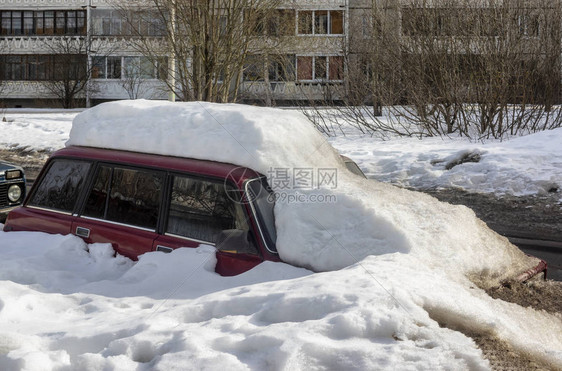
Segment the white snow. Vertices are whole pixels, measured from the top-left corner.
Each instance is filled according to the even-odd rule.
[[[6,110],[10,113],[4,113],[0,122],[0,147],[48,151],[53,151],[62,148],[67,140],[72,124],[72,120],[79,111],[73,110],[62,111],[52,110],[27,110],[19,112],[18,110]]]
[[[520,195],[544,194],[553,189],[562,190],[562,128],[559,128],[501,142],[493,141],[478,143],[471,142],[465,138],[452,137],[419,139],[413,138],[398,138],[384,141],[374,139],[368,135],[363,135],[353,132],[330,138],[329,141],[343,154],[355,160],[368,177],[406,187],[411,187],[419,189],[456,187],[474,192]],[[446,171],[445,165],[452,160],[462,157],[466,153],[478,153],[481,157],[480,162],[467,162]]]
[[[324,185],[310,189],[276,189],[291,194],[336,196],[336,203],[276,203],[279,254],[287,262],[328,272],[316,273],[286,264],[267,262],[240,276],[225,278],[214,274],[214,250],[210,247],[177,250],[170,254],[148,253],[135,263],[114,254],[107,244],[86,245],[77,237],[25,232],[0,233],[0,369],[119,369],[242,369],[485,369],[490,366],[472,340],[461,332],[489,333],[552,367],[562,367],[562,320],[558,317],[491,298],[474,284],[490,285],[536,263],[486,227],[470,210],[441,203],[430,197],[354,176],[344,170],[337,154],[299,113],[234,105],[189,104],[139,101],[102,105],[78,115],[68,143],[134,149],[226,161],[253,168],[266,174],[273,168],[334,168],[338,170],[337,188]],[[453,160],[462,151],[479,151],[483,159],[490,153],[489,167],[500,163],[516,180],[523,167],[503,163],[509,153],[543,159],[537,180],[544,181],[544,170],[557,181],[562,171],[555,160],[543,155],[543,150],[555,152],[562,134],[561,130],[525,137],[508,142],[476,145],[459,140],[420,141],[410,139],[376,143],[359,136],[334,139],[332,143],[374,176],[380,159],[374,151],[395,142],[386,153],[387,165],[392,163],[390,152],[396,150],[394,168],[405,162],[407,172],[417,165],[425,149],[429,167],[418,174],[430,174],[431,159]],[[58,148],[62,142],[45,134],[39,119],[8,114],[20,127],[29,121],[28,141],[4,139],[6,147]],[[452,168],[475,184],[471,163]],[[410,160],[399,153],[411,151]]]

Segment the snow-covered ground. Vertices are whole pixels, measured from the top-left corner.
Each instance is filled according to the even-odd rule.
[[[265,173],[272,168],[331,167],[339,169],[337,189],[327,187],[300,192],[325,192],[338,197],[335,204],[277,204],[278,249],[284,260],[326,272],[320,273],[282,263],[267,262],[240,276],[225,278],[214,274],[214,249],[205,245],[197,249],[179,249],[170,254],[147,253],[137,263],[113,254],[109,245],[86,245],[77,237],[24,232],[0,233],[0,369],[58,370],[247,369],[485,369],[490,366],[467,333],[491,334],[515,349],[552,368],[562,368],[562,320],[556,316],[490,298],[478,285],[491,285],[534,262],[478,221],[468,209],[440,203],[433,198],[372,181],[363,180],[346,173],[331,147],[295,113],[287,121],[280,112],[231,105],[221,109],[211,105],[184,106],[138,102],[102,106],[79,116],[71,143],[110,146],[128,145],[145,150],[175,154],[184,147],[196,152],[188,155],[235,161]],[[439,186],[455,185],[472,190],[524,193],[546,191],[562,184],[562,168],[557,143],[562,143],[561,129],[501,143],[476,144],[456,139],[378,141],[354,134],[329,140],[341,152],[355,159],[371,178],[408,185]],[[51,150],[62,147],[68,139],[74,113],[35,112],[28,114],[7,112],[5,121],[0,123],[0,146]],[[445,165],[468,151],[481,154],[480,163],[466,163],[444,171]],[[188,135],[167,136],[162,128],[168,122],[186,128]],[[103,136],[106,129],[115,135]]]
[[[354,159],[368,176],[381,181],[418,189],[440,187],[457,187],[468,191],[488,193],[522,195],[543,194],[547,192],[562,189],[562,128],[504,141],[489,141],[485,143],[472,142],[464,138],[399,138],[383,141],[374,139],[367,135],[352,133],[330,138],[330,142],[342,153]],[[447,170],[446,166],[465,156],[479,157],[479,162],[467,162]]]

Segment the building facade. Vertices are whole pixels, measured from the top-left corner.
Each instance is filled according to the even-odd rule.
[[[189,60],[179,60],[170,53],[166,31],[173,27],[172,16],[148,12],[138,7],[131,10],[116,7],[114,1],[94,0],[0,0],[1,31],[0,36],[0,98],[4,107],[87,106],[110,100],[143,98],[152,99],[172,99],[178,95],[171,92],[182,74],[180,64],[191,68]],[[354,79],[366,79],[355,71],[354,63],[369,71],[366,78],[383,69],[384,55],[395,49],[404,54],[404,40],[439,37],[451,32],[447,22],[464,13],[460,7],[448,12],[453,1],[434,1],[431,21],[427,22],[426,2],[391,0],[284,0],[278,4],[262,27],[247,32],[255,39],[254,46],[247,53],[244,65],[238,67],[240,76],[230,81],[230,89],[236,91],[236,101],[273,105],[293,104],[300,101],[331,102],[349,98]],[[531,42],[539,35],[541,20],[524,16],[515,23]],[[395,45],[377,43],[378,33],[396,34],[400,41]],[[562,70],[560,64],[560,47],[562,40],[559,36],[552,63],[556,64],[559,89]],[[380,25],[376,15],[384,12],[385,24]],[[147,55],[148,49],[161,51]],[[417,54],[405,53],[408,58]],[[217,84],[223,83],[217,75]]]

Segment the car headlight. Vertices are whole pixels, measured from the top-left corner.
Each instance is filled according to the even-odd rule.
[[[5,176],[6,180],[16,179],[24,177],[23,176],[23,174],[21,170],[8,170],[5,172]]]
[[[17,185],[11,185],[8,189],[8,198],[10,201],[11,202],[15,202],[19,201],[22,195],[22,189]]]

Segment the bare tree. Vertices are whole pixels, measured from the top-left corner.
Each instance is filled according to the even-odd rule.
[[[100,40],[93,40],[83,36],[59,36],[44,39],[43,46],[51,55],[50,65],[48,69],[49,77],[44,83],[46,90],[55,96],[64,108],[72,108],[76,106],[80,100],[85,99],[86,90],[89,89],[91,94],[95,88],[90,82],[94,66],[88,62],[88,55],[95,48],[97,55],[102,55],[104,49],[108,54],[111,48],[110,44]]]
[[[560,47],[562,14],[561,0],[530,0],[477,2],[470,0],[409,1],[371,0],[368,5],[356,12],[362,13],[366,22],[351,30],[348,60],[347,93],[338,114],[357,124],[363,131],[423,136],[444,135],[455,133],[476,138],[491,137],[496,138],[562,126],[561,108],[553,106],[561,102],[560,90],[561,74]],[[387,110],[381,119],[382,107]],[[371,108],[367,110],[364,104],[369,104]]]
[[[272,46],[272,42],[263,39],[262,32],[271,14],[282,1],[275,0],[147,0],[143,6],[135,8],[129,5],[116,5],[121,11],[128,24],[135,25],[130,28],[131,42],[137,51],[150,58],[155,64],[165,56],[169,58],[168,78],[166,82],[170,90],[181,100],[199,100],[223,102],[237,101],[243,72],[250,55],[265,55]],[[138,23],[148,25],[155,31],[151,34],[141,27],[137,27]],[[164,41],[156,45],[154,41],[159,37]]]

